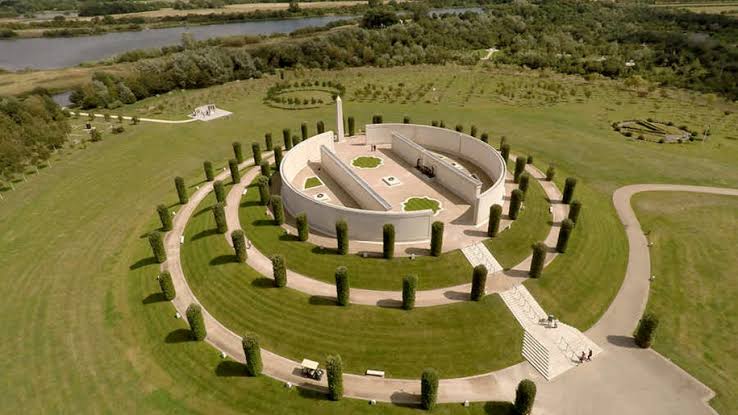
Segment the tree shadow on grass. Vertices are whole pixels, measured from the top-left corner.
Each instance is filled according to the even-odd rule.
[[[261,206],[261,205],[260,201],[256,200],[247,200],[243,202],[239,205],[243,208],[257,206]],[[252,192],[252,187],[248,187],[248,192]]]
[[[148,296],[142,300],[142,304],[146,305],[161,302],[163,302],[167,301],[166,298],[162,292],[156,292],[158,293],[153,293]]]
[[[336,306],[337,302],[335,298],[326,296],[325,296],[314,295],[309,298],[309,304],[313,305],[324,306]]]
[[[210,207],[203,208],[193,214],[192,217],[197,217],[203,214],[212,212],[212,207],[208,206]]]
[[[251,285],[256,288],[276,288],[274,284],[274,280],[270,278],[264,277],[254,279],[251,283]]]
[[[274,220],[270,219],[257,219],[252,222],[252,225],[257,227],[270,226],[274,226],[275,224]]]
[[[484,410],[486,414],[493,415],[513,415],[516,413],[514,405],[512,403],[503,401],[493,401],[491,402],[486,402],[484,406]]]
[[[297,388],[298,393],[301,397],[309,399],[326,401],[329,400],[328,394],[328,389],[314,384],[304,383],[301,387]]]
[[[181,343],[193,341],[192,332],[188,329],[181,328],[183,329],[177,329],[173,331],[166,335],[165,340],[166,343],[171,344]]]
[[[158,264],[156,258],[152,256],[152,257],[143,258],[134,263],[135,264],[130,265],[129,270],[134,270],[147,266],[151,265]]]
[[[224,360],[219,363],[215,369],[215,374],[220,377],[247,377],[246,369],[245,365],[239,362],[228,360]]]
[[[337,249],[318,246],[314,246],[311,250],[312,254],[323,255],[337,255],[338,253]],[[297,240],[296,236],[295,239],[293,240]]]
[[[215,235],[219,232],[216,231],[218,230],[213,228],[214,229],[207,229],[200,232],[199,232],[193,236],[190,240],[191,241],[199,240],[200,239]]]
[[[226,254],[228,255],[221,255],[214,258],[209,262],[209,265],[213,266],[222,265],[230,263],[237,263],[239,258],[235,255],[231,254]]]

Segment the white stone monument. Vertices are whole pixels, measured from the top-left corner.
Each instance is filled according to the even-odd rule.
[[[343,111],[342,113],[342,101],[339,95],[336,99],[337,122],[337,135],[338,141],[342,141],[344,138]]]

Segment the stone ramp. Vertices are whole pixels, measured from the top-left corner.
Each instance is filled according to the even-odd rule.
[[[503,270],[502,267],[482,242],[479,242],[462,248],[462,252],[465,256],[472,266],[483,265],[487,268],[489,275]]]
[[[548,380],[550,380],[572,368],[578,365],[578,357],[583,351],[586,355],[592,349],[593,359],[603,350],[577,329],[559,321],[556,327],[550,328],[538,322],[547,319],[548,315],[523,285],[518,285],[499,294],[525,332],[524,336],[522,354],[530,364]]]

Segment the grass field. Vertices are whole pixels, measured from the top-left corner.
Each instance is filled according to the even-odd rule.
[[[182,175],[191,187],[202,180],[202,160],[210,159],[221,169],[231,154],[231,141],[262,142],[265,131],[277,135],[286,126],[298,132],[301,120],[313,127],[316,120],[325,120],[327,129],[334,129],[333,108],[298,111],[277,110],[261,103],[266,90],[276,79],[271,78],[230,84],[209,89],[168,94],[121,109],[120,113],[143,115],[156,112],[180,120],[195,106],[210,102],[234,112],[233,116],[213,122],[178,125],[142,124],[78,150],[64,149],[56,154],[51,165],[16,186],[16,191],[5,191],[0,206],[0,291],[6,294],[0,305],[0,322],[8,334],[0,344],[0,371],[3,381],[2,413],[94,412],[195,413],[286,413],[377,412],[364,402],[329,403],[297,390],[288,391],[276,382],[235,376],[232,364],[221,364],[216,352],[205,344],[166,342],[171,333],[186,327],[184,322],[174,319],[172,305],[157,301],[156,265],[151,264],[148,244],[140,236],[156,226],[154,207],[159,203],[175,203],[173,176]],[[397,100],[344,100],[344,114],[355,116],[359,128],[375,114],[383,114],[385,122],[400,121],[406,113],[418,124],[442,119],[450,126],[475,124],[495,140],[505,134],[515,153],[533,155],[539,169],[555,162],[559,186],[568,174],[580,179],[575,196],[585,204],[567,252],[546,268],[542,279],[526,283],[547,310],[582,329],[596,321],[618,290],[625,270],[626,241],[610,202],[613,189],[628,183],[661,182],[738,187],[738,145],[736,108],[709,96],[659,89],[643,97],[615,82],[567,78],[535,71],[511,72],[506,69],[420,66],[389,69],[352,69],[339,72],[301,72],[305,77],[336,79],[352,91],[368,82],[412,88],[433,83],[428,95],[411,105]],[[707,142],[693,145],[661,145],[628,140],[611,130],[611,122],[644,117],[669,120],[695,128],[710,124],[713,134]],[[548,101],[539,83],[560,84],[568,93]],[[459,406],[445,406],[437,413],[485,413],[481,404],[468,410]],[[382,412],[408,413],[406,408],[382,406]],[[460,273],[467,282],[471,269]],[[332,278],[333,266],[325,278]]]
[[[275,289],[271,278],[264,277],[246,265],[234,262],[232,249],[222,235],[214,232],[215,223],[210,212],[215,199],[212,193],[201,205],[186,229],[185,244],[182,249],[183,269],[196,296],[211,313],[228,327],[237,332],[253,332],[259,335],[262,347],[298,361],[304,357],[323,362],[326,355],[337,353],[343,357],[345,371],[362,374],[369,368],[383,370],[391,377],[416,378],[426,366],[435,368],[445,377],[467,376],[503,368],[520,361],[522,331],[498,295],[488,296],[481,302],[468,302],[439,307],[421,308],[409,312],[396,308],[354,305],[339,308],[332,299],[312,297],[290,289]],[[349,267],[349,277],[353,279],[353,268]]]
[[[738,243],[736,228],[738,221],[738,197],[681,193],[654,192],[635,195],[633,203],[643,229],[654,244],[651,250],[652,272],[657,278],[651,286],[648,310],[658,315],[660,321],[654,348],[712,388],[718,394],[711,404],[721,414],[738,414],[738,403],[735,398],[738,390],[738,352],[735,335],[738,330],[738,306],[735,300],[738,295],[738,259],[734,251]]]

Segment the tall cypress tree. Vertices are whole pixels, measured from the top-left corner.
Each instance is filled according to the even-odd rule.
[[[232,159],[228,161],[230,172],[230,173],[232,180],[234,184],[240,183],[241,178],[237,160],[233,159]]]
[[[488,271],[484,265],[481,264],[474,267],[473,271],[472,280],[472,285],[471,289],[470,298],[473,301],[480,301],[484,297],[486,288],[486,282]]]
[[[302,122],[301,125],[301,136],[302,136],[301,140],[303,141],[307,139],[308,137],[308,126],[306,122]]]
[[[519,189],[514,189],[511,194],[508,216],[513,220],[517,219],[519,214],[520,208],[524,197],[522,191]]]
[[[201,307],[197,304],[192,303],[187,309],[186,312],[186,317],[190,326],[192,338],[197,341],[201,341],[205,339],[207,335],[207,333],[202,313]]]
[[[391,259],[394,257],[395,241],[395,230],[394,225],[390,224],[385,224],[383,227],[383,257],[386,259]]]
[[[526,160],[525,158],[521,156],[522,157],[517,157],[515,162],[514,177],[514,181],[515,183],[519,183],[520,176],[524,173],[526,164]]]
[[[162,263],[166,261],[167,257],[166,251],[164,246],[162,234],[157,231],[149,233],[148,237],[149,243],[151,247],[153,255],[158,263]]]
[[[343,306],[348,306],[350,299],[350,285],[348,271],[345,266],[338,266],[335,272],[335,281],[337,296],[337,301],[338,305]]]
[[[556,247],[556,251],[560,253],[565,253],[571,234],[574,225],[572,221],[567,218],[563,220],[560,228]]]
[[[239,142],[233,142],[232,145],[235,159],[236,159],[239,164],[243,163],[244,160],[243,155],[242,144]]]
[[[225,204],[226,202],[226,197],[225,186],[223,182],[219,180],[217,180],[213,183],[213,187],[217,202]]]
[[[440,256],[442,252],[443,242],[444,227],[444,223],[440,221],[437,221],[432,224],[431,244],[430,251],[431,255],[436,257]]]
[[[236,229],[231,234],[231,238],[233,245],[235,254],[238,262],[242,263],[246,262],[248,256],[247,251],[244,232],[240,229]]]
[[[161,229],[166,232],[172,230],[173,225],[171,216],[168,207],[160,203],[157,207],[157,212],[159,216],[162,225]]]
[[[340,400],[343,396],[343,379],[342,360],[339,354],[332,356],[328,356],[326,360],[326,367],[328,382],[329,398],[334,401]]]
[[[250,333],[243,336],[242,341],[242,346],[246,360],[246,371],[248,375],[253,377],[261,374],[263,366],[258,337],[254,334]]]
[[[272,195],[270,201],[270,205],[272,209],[274,220],[276,225],[280,226],[280,225],[284,224],[285,220],[284,209],[282,200],[281,196],[277,195]]]
[[[406,310],[412,310],[415,306],[416,294],[416,290],[418,279],[416,275],[409,275],[403,278],[402,293],[402,308]]]
[[[266,151],[272,151],[273,149],[273,141],[272,134],[270,133],[266,133],[265,136],[265,147]]]
[[[343,255],[347,255],[349,250],[348,225],[344,220],[340,220],[336,222],[336,228],[337,248],[338,254]]]
[[[216,227],[217,232],[222,234],[227,232],[227,226],[224,208],[224,203],[217,202],[212,208],[215,221]]]
[[[487,233],[489,237],[495,237],[499,233],[499,229],[501,221],[502,211],[502,206],[498,204],[495,204],[490,207],[488,226]]]
[[[189,199],[185,183],[183,178],[178,176],[179,177],[175,177],[175,185],[179,200],[181,204],[186,204],[189,200]]]
[[[269,184],[269,179],[262,175],[261,175],[256,178],[260,196],[260,204],[264,206],[268,204],[270,200],[271,196]]]
[[[275,166],[278,170],[280,167],[281,163],[283,159],[283,150],[281,146],[278,146],[274,148]]]
[[[214,173],[213,169],[212,162],[208,161],[204,161],[203,166],[206,179],[206,181],[210,182],[214,180]]]
[[[532,257],[530,269],[529,273],[529,277],[534,278],[538,278],[542,275],[542,271],[544,266],[546,254],[546,245],[542,242],[536,242],[532,247]]]
[[[283,137],[284,147],[286,151],[289,151],[292,147],[291,133],[289,128],[285,128],[284,130],[283,128]]]
[[[507,163],[509,159],[510,149],[510,145],[508,144],[502,144],[500,152],[502,157],[506,163]]]
[[[260,165],[262,161],[262,157],[261,150],[259,143],[255,142],[251,144],[254,163],[255,167],[256,166]]]
[[[166,300],[171,301],[176,297],[176,292],[175,287],[172,280],[171,274],[167,271],[163,271],[159,277],[159,283],[161,291],[164,296]]]
[[[348,135],[350,136],[354,136],[355,132],[355,120],[353,116],[349,116],[347,121],[348,123]]]
[[[577,183],[577,179],[572,177],[567,177],[565,181],[565,185],[563,193],[562,202],[568,205],[572,201],[575,188]]]

